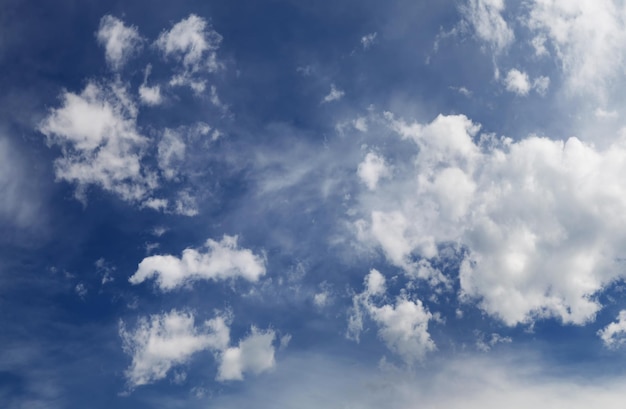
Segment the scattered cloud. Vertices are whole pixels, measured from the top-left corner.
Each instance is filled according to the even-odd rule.
[[[604,328],[598,331],[598,335],[602,340],[605,346],[611,349],[616,349],[620,347],[626,343],[626,310],[622,310],[619,314],[616,321],[609,324]]]
[[[107,62],[113,70],[118,71],[123,67],[130,57],[137,53],[142,46],[144,41],[140,35],[137,28],[133,26],[126,26],[124,22],[110,15],[105,15],[100,21],[99,29],[96,35],[98,41],[105,49],[105,56]]]
[[[345,95],[344,91],[337,89],[335,85],[331,83],[331,89],[329,93],[323,98],[322,103],[326,103],[339,100]]]
[[[240,277],[252,282],[256,281],[266,273],[265,261],[263,257],[255,254],[250,250],[239,248],[237,244],[237,236],[229,236],[225,235],[220,242],[209,239],[205,244],[206,252],[190,248],[184,250],[181,258],[169,255],[157,255],[144,258],[139,265],[137,270],[129,280],[132,284],[139,284],[154,277],[161,291],[170,291],[182,286],[189,285],[196,280],[223,280]]]
[[[374,44],[377,37],[377,32],[373,32],[365,35],[361,37],[361,44],[363,48],[365,50],[369,48]]]

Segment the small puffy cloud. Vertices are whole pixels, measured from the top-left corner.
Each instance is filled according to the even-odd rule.
[[[329,94],[328,94],[322,99],[322,103],[326,103],[339,100],[340,99],[345,95],[344,91],[337,89],[335,85],[331,83],[331,88]]]
[[[142,102],[146,105],[155,106],[160,104],[163,100],[161,93],[161,89],[159,85],[152,86],[148,86],[143,83],[139,88],[139,95]]]
[[[615,349],[622,346],[626,343],[626,310],[621,310],[616,321],[609,324],[604,328],[597,333],[602,340],[605,346],[611,349]]]
[[[266,273],[265,260],[262,256],[256,255],[250,250],[239,248],[237,244],[237,236],[229,236],[225,235],[222,240],[218,242],[210,239],[205,243],[206,251],[188,248],[183,251],[181,258],[170,255],[157,255],[148,257],[142,260],[137,270],[129,280],[133,284],[138,284],[155,277],[158,286],[163,291],[170,291],[198,280],[223,280],[240,277],[252,282],[256,281]]]
[[[428,331],[428,323],[434,317],[424,307],[420,300],[412,301],[400,296],[394,304],[385,304],[378,306],[378,301],[383,300],[386,292],[386,281],[383,275],[376,269],[372,269],[364,281],[365,288],[363,292],[353,296],[353,303],[348,320],[348,338],[358,341],[364,325],[363,320],[365,315],[369,316],[379,327],[378,334],[389,349],[398,355],[409,365],[422,360],[427,353],[437,349]]]
[[[399,355],[406,363],[410,365],[423,359],[426,354],[436,349],[428,331],[428,323],[433,317],[423,306],[420,300],[414,301],[399,298],[394,305],[385,305],[381,307],[369,306],[370,317],[379,325],[379,334],[389,349]]]
[[[216,52],[222,40],[222,36],[212,29],[205,19],[191,13],[190,16],[175,24],[170,30],[162,32],[155,42],[155,46],[160,50],[166,58],[172,58],[180,61],[185,69],[185,73],[194,73],[200,71],[215,72],[221,67],[217,60]]]
[[[130,57],[142,46],[143,40],[139,34],[137,28],[133,26],[126,26],[124,22],[110,15],[106,15],[101,19],[99,29],[96,35],[98,41],[105,49],[105,54],[106,60],[113,70],[120,70]]]
[[[380,179],[390,177],[391,173],[389,168],[386,163],[385,159],[375,153],[371,152],[366,155],[364,160],[358,165],[357,173],[362,182],[367,186],[369,190],[375,190]]]
[[[477,37],[491,46],[496,52],[500,52],[506,49],[515,39],[514,33],[502,16],[505,6],[504,0],[470,0],[460,8],[465,18],[472,26]]]
[[[376,196],[363,192],[360,208],[355,208],[357,239],[380,248],[390,263],[405,270],[406,274],[436,282],[439,272],[422,263],[440,258],[440,247],[451,243],[467,250],[459,272],[462,301],[475,300],[484,311],[510,325],[532,322],[536,318],[555,317],[566,323],[583,324],[593,320],[602,307],[596,295],[614,281],[625,276],[618,260],[625,256],[626,240],[626,189],[621,176],[626,173],[626,144],[622,136],[601,150],[574,137],[564,141],[531,136],[515,142],[507,138],[478,137],[478,126],[462,115],[440,116],[430,123],[408,123],[387,113],[388,126],[402,138],[415,142],[415,154],[407,163],[398,162],[394,179],[380,187]]]
[[[529,78],[527,74],[516,69],[512,69],[508,72],[504,81],[506,86],[507,91],[514,93],[521,96],[526,96],[531,89],[531,84]]]
[[[152,191],[158,187],[158,177],[143,165],[142,160],[149,142],[147,138],[141,135],[137,127],[137,108],[124,86],[117,83],[105,84],[89,82],[81,93],[63,92],[61,106],[50,110],[45,118],[39,125],[39,131],[46,136],[49,144],[61,147],[63,155],[55,161],[55,172],[57,180],[63,180],[77,184],[77,197],[85,201],[85,190],[92,184],[115,194],[128,202],[140,202],[148,198]]]
[[[276,337],[275,332],[271,330],[261,331],[253,327],[250,335],[246,338],[240,341],[238,347],[231,347],[225,350],[221,355],[221,359],[216,380],[221,381],[244,380],[244,373],[249,372],[255,374],[259,374],[267,371],[271,369],[275,366],[275,350],[273,343]]]
[[[126,353],[132,356],[132,363],[125,373],[128,383],[131,388],[155,382],[166,377],[169,371],[176,366],[184,364],[189,361],[193,354],[205,350],[223,350],[227,348],[230,340],[230,331],[224,316],[218,316],[199,325],[195,326],[195,318],[192,313],[173,310],[171,312],[140,319],[135,330],[128,331],[122,321],[120,325],[120,333],[123,343],[123,348]]]
[[[368,34],[361,37],[361,44],[363,48],[363,49],[367,49],[371,47],[374,43],[377,37],[377,32],[373,32]]]

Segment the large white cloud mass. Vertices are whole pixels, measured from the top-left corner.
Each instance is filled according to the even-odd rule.
[[[532,136],[517,142],[479,133],[480,127],[463,115],[439,116],[429,124],[405,121],[386,113],[387,126],[402,138],[415,145],[416,153],[411,163],[402,163],[403,174],[396,172],[393,179],[380,182],[375,195],[364,191],[361,202],[363,218],[355,222],[358,237],[381,248],[389,262],[414,275],[424,260],[437,259],[440,246],[452,242],[467,249],[460,271],[461,296],[466,300],[476,299],[483,310],[510,325],[531,321],[537,317],[557,317],[566,323],[583,324],[593,319],[601,306],[594,296],[608,285],[623,276],[621,263],[626,245],[626,187],[622,175],[626,174],[626,137],[620,136],[603,151],[574,137],[564,141]]]
[[[190,248],[184,250],[181,258],[170,255],[158,255],[147,257],[140,262],[137,270],[129,280],[132,284],[138,284],[155,277],[157,284],[162,291],[170,291],[182,286],[188,285],[197,280],[223,280],[240,277],[252,282],[256,281],[266,273],[265,260],[263,256],[254,254],[251,250],[239,247],[237,243],[237,236],[224,236],[220,242],[210,239],[206,243],[206,252]]]

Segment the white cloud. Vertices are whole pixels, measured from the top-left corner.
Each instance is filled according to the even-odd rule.
[[[511,69],[507,74],[505,81],[506,89],[509,91],[522,96],[526,96],[529,92],[531,88],[531,85],[527,74],[516,69]]]
[[[335,85],[331,83],[331,89],[329,93],[323,98],[322,103],[326,103],[338,100],[342,98],[345,94],[344,91],[337,89]]]
[[[367,119],[366,117],[357,117],[352,123],[355,129],[356,129],[362,132],[367,132],[368,128]]]
[[[161,90],[159,85],[152,86],[148,86],[143,83],[139,88],[139,95],[142,102],[146,105],[155,106],[161,104],[163,100],[163,98],[161,94]]]
[[[373,32],[363,36],[362,35],[361,42],[363,49],[367,49],[371,47],[374,43],[377,37],[377,32]]]
[[[376,301],[384,299],[386,291],[386,281],[384,277],[379,271],[372,269],[364,280],[365,290],[361,293],[353,296],[353,306],[350,311],[347,337],[358,341],[364,325],[363,320],[365,313],[379,326],[378,334],[390,350],[398,355],[409,365],[422,360],[427,353],[436,349],[435,345],[428,332],[428,322],[434,317],[424,307],[420,300],[412,301],[400,296],[394,304],[384,304],[378,307]]]
[[[86,188],[90,185],[96,185],[105,190],[116,194],[126,201],[135,202],[143,201],[158,185],[158,177],[143,165],[142,161],[146,147],[149,143],[148,139],[140,134],[137,128],[137,108],[123,85],[116,83],[103,85],[90,81],[81,93],[64,92],[62,96],[62,107],[50,109],[47,117],[39,124],[39,131],[46,135],[48,143],[61,146],[63,155],[55,161],[55,173],[57,179],[75,183],[77,187],[77,197],[84,201]]]
[[[137,270],[129,280],[132,284],[138,284],[155,277],[159,288],[163,291],[170,291],[182,286],[188,285],[197,280],[223,280],[240,277],[252,282],[256,281],[266,273],[264,257],[254,254],[251,250],[239,248],[237,244],[237,236],[226,236],[219,242],[209,239],[206,243],[206,252],[190,248],[184,249],[181,259],[171,255],[158,255],[145,258],[139,265]]]
[[[626,189],[621,176],[626,173],[626,142],[619,138],[602,151],[575,138],[559,141],[532,136],[517,142],[487,136],[477,137],[479,127],[464,116],[438,116],[431,124],[408,123],[386,114],[389,126],[403,138],[416,142],[416,154],[410,162],[397,164],[399,170],[393,180],[380,187],[376,197],[363,192],[360,213],[366,217],[355,221],[360,240],[380,247],[389,262],[418,277],[439,272],[419,272],[419,260],[438,259],[440,244],[455,243],[469,250],[460,270],[461,292],[465,300],[477,300],[483,310],[510,325],[531,321],[538,317],[556,317],[567,323],[582,324],[594,319],[601,306],[594,295],[623,275],[619,262],[626,247]]]
[[[604,328],[602,330],[598,331],[598,335],[602,340],[606,347],[611,349],[615,349],[625,344],[626,342],[626,310],[621,310],[616,321],[609,324]]]
[[[621,1],[611,0],[582,0],[578,1],[560,0],[534,0],[529,2],[530,12],[526,19],[528,26],[537,34],[538,54],[545,54],[545,41],[551,44],[566,76],[567,84],[571,92],[593,94],[603,97],[612,79],[621,74],[624,61],[626,45],[626,9]]]
[[[267,371],[275,367],[275,349],[273,345],[276,336],[273,330],[260,331],[253,327],[249,336],[239,342],[239,346],[226,349],[222,354],[217,377],[217,381],[243,380],[245,372],[250,372],[256,375]]]
[[[125,372],[130,388],[151,383],[164,378],[173,367],[184,364],[196,353],[205,350],[224,350],[229,345],[230,334],[225,316],[218,316],[198,326],[195,325],[195,318],[192,313],[173,310],[171,312],[140,319],[135,331],[127,331],[124,323],[120,323],[120,335],[123,341],[124,352],[132,356],[132,363]]]
[[[142,47],[143,39],[139,34],[137,28],[133,26],[126,26],[124,22],[110,15],[105,15],[100,21],[99,29],[96,35],[98,41],[105,49],[105,54],[106,60],[113,70],[120,70],[131,56],[137,52]]]
[[[168,31],[163,31],[155,42],[155,44],[163,53],[165,57],[176,59],[182,63],[186,73],[190,74],[201,71],[214,72],[220,68],[220,64],[217,60],[216,52],[222,40],[222,36],[212,29],[205,19],[191,13],[191,15],[177,23]]]
[[[357,173],[363,183],[367,186],[369,190],[375,190],[380,179],[385,178],[389,178],[391,174],[390,170],[386,163],[385,159],[375,153],[371,152],[366,155],[364,160],[358,165]]]
[[[536,92],[542,96],[545,96],[550,85],[550,78],[546,76],[541,76],[536,78],[533,82],[533,88]]]
[[[514,41],[515,37],[513,31],[504,19],[502,13],[505,8],[505,4],[503,0],[469,0],[461,9],[466,19],[473,27],[476,35],[479,39],[489,44],[496,52],[500,52],[506,49]]]
[[[158,164],[163,173],[164,177],[169,180],[173,179],[177,176],[179,164],[185,159],[186,144],[182,137],[176,130],[166,129],[157,147],[158,153]]]

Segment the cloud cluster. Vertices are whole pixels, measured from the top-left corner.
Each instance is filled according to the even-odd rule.
[[[223,280],[240,277],[252,282],[256,281],[265,274],[266,270],[264,257],[254,254],[251,250],[239,248],[237,244],[237,236],[225,236],[218,242],[209,238],[205,244],[206,252],[190,248],[184,250],[181,258],[170,255],[158,255],[147,257],[140,262],[137,270],[129,280],[132,284],[138,284],[155,277],[157,284],[162,291],[170,291],[182,286],[188,285],[197,280]]]
[[[394,178],[378,185],[375,196],[364,193],[361,212],[368,217],[355,222],[359,238],[380,247],[390,263],[413,274],[422,262],[437,259],[440,246],[453,243],[467,250],[459,272],[462,297],[466,300],[476,299],[483,310],[510,325],[527,322],[537,317],[556,317],[567,323],[583,324],[593,319],[602,306],[594,296],[609,284],[623,277],[620,261],[626,244],[626,219],[623,210],[626,206],[626,187],[621,177],[626,171],[626,139],[619,138],[605,150],[600,150],[573,137],[565,142],[534,136],[515,142],[510,139],[478,134],[480,127],[463,115],[439,116],[429,124],[406,122],[387,113],[388,127],[401,137],[415,145],[416,153],[411,163],[398,163]]]
[[[174,367],[186,364],[194,354],[203,351],[212,351],[220,362],[217,379],[221,381],[232,380],[242,380],[244,373],[251,372],[257,374],[274,368],[274,345],[275,333],[270,330],[263,332],[253,327],[251,334],[240,342],[238,347],[229,347],[230,340],[229,317],[223,314],[219,314],[199,325],[195,324],[194,313],[173,310],[168,313],[159,314],[140,319],[135,329],[128,331],[124,323],[120,323],[120,334],[125,352],[132,357],[132,363],[125,373],[128,383],[131,388],[152,383],[165,378]]]
[[[90,81],[81,93],[77,94],[67,91],[62,94],[62,106],[50,110],[47,117],[39,124],[39,131],[46,136],[49,144],[59,146],[64,154],[54,162],[56,178],[77,184],[77,196],[85,201],[85,190],[90,185],[96,185],[107,191],[117,194],[124,200],[131,202],[143,202],[158,185],[158,176],[143,165],[142,161],[150,143],[149,139],[142,135],[137,126],[138,109],[125,86],[119,83],[101,84]]]
[[[55,162],[56,179],[76,184],[76,197],[86,203],[89,186],[97,186],[129,202],[162,211],[191,216],[198,214],[195,199],[186,188],[181,188],[172,199],[155,197],[156,191],[164,187],[164,183],[181,182],[177,168],[184,160],[187,149],[185,138],[179,131],[183,131],[191,136],[208,135],[209,125],[180,126],[178,131],[167,129],[158,130],[140,125],[140,109],[161,105],[166,99],[165,90],[173,86],[188,85],[197,93],[204,92],[206,85],[206,75],[216,71],[220,66],[216,53],[222,37],[209,27],[205,19],[192,14],[161,33],[153,45],[167,59],[178,65],[168,83],[147,84],[153,67],[150,63],[146,68],[143,82],[135,93],[127,82],[123,81],[119,72],[130,57],[138,53],[146,41],[134,26],[129,26],[119,19],[110,15],[102,17],[96,39],[104,48],[106,61],[116,73],[114,79],[90,80],[80,93],[65,91],[60,96],[61,106],[51,108],[37,129],[47,137],[48,144],[60,147],[62,154]],[[162,138],[150,138],[144,135],[147,127],[154,134],[161,134]],[[217,99],[216,88],[212,86],[212,97]],[[155,158],[160,170],[154,168]]]
[[[386,281],[384,277],[379,271],[372,269],[365,279],[365,288],[363,292],[353,296],[353,306],[350,312],[347,337],[358,341],[364,326],[364,315],[369,316],[379,327],[378,335],[390,350],[398,355],[409,365],[422,360],[427,353],[436,349],[435,345],[428,331],[428,324],[433,316],[424,307],[420,300],[412,301],[403,296],[398,297],[395,304],[385,304],[381,302],[385,299],[386,287]]]

